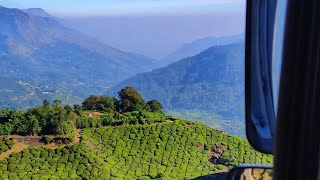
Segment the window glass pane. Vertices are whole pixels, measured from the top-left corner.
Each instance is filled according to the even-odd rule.
[[[284,31],[285,21],[286,11],[286,7],[287,1],[285,0],[283,1],[278,1],[276,17],[275,28],[274,45],[273,64],[272,70],[273,70],[272,74],[273,78],[273,86],[274,106],[276,111],[274,112],[277,112],[278,103],[279,87],[281,71],[282,57],[283,45]]]

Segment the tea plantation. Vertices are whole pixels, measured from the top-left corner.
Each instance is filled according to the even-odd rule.
[[[272,163],[272,157],[260,153],[252,149],[246,140],[215,130],[199,123],[181,120],[167,121],[160,123],[155,123],[148,125],[126,125],[91,128],[84,129],[81,142],[74,145],[56,149],[40,148],[35,148],[31,147],[19,153],[12,154],[7,158],[0,160],[0,179],[115,179],[188,179],[220,171],[225,171],[236,165],[244,163],[267,164]]]
[[[178,119],[166,116],[162,111],[162,105],[156,100],[145,102],[138,93],[131,87],[126,87],[119,92],[119,98],[92,95],[80,105],[71,106],[67,105],[63,107],[59,101],[55,101],[52,106],[47,100],[41,106],[30,109],[26,112],[6,109],[0,111],[0,158],[0,179],[9,180],[50,179],[123,179],[127,180],[134,179],[189,179],[218,172],[227,171],[234,166],[245,163],[260,164],[272,164],[272,157],[255,151],[246,140],[211,128],[201,123]],[[11,135],[13,140],[4,138]],[[18,143],[13,146],[14,141]]]

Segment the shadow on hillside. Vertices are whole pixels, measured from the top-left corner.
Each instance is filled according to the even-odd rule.
[[[227,172],[221,172],[223,173],[219,173],[203,176],[202,176],[192,179],[193,180],[225,180],[227,176]]]

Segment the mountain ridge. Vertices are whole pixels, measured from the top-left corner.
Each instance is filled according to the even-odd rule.
[[[19,79],[30,83],[45,84],[75,95],[84,97],[89,94],[102,92],[112,85],[140,72],[145,72],[157,66],[157,61],[139,54],[125,52],[106,45],[92,38],[64,26],[54,19],[47,17],[40,17],[27,13],[22,10],[2,7],[0,10],[0,57],[0,78],[8,78]],[[35,98],[33,94],[29,99]]]
[[[144,98],[148,99],[157,98],[163,105],[165,110],[169,111],[182,110],[199,110],[216,114],[226,119],[244,119],[244,46],[241,42],[236,44],[214,46],[197,55],[180,60],[167,66],[145,73],[141,73],[120,83],[109,90],[108,94],[115,94],[120,87],[131,86],[138,90]]]
[[[164,66],[165,65],[166,65],[182,59],[188,57],[190,57],[200,53],[210,47],[220,45],[224,45],[238,43],[243,43],[244,41],[244,35],[243,33],[235,35],[227,36],[216,37],[214,36],[209,36],[197,39],[194,40],[188,43],[183,44],[177,49],[160,60]]]
[[[46,17],[50,18],[55,19],[55,17],[48,13],[44,10],[41,8],[29,8],[27,9],[22,9],[23,11],[29,14],[36,16],[42,17]]]

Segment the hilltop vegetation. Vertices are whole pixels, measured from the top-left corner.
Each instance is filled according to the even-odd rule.
[[[141,98],[140,94],[131,87],[124,87],[119,93],[119,99],[106,96],[100,96],[92,95],[85,100],[82,105],[74,105],[74,107],[67,105],[63,107],[60,100],[55,100],[52,107],[49,102],[45,100],[42,106],[32,108],[25,112],[25,111],[4,109],[0,111],[0,135],[11,134],[30,135],[34,135],[38,134],[43,135],[53,134],[64,135],[72,133],[74,131],[75,125],[82,128],[87,127],[97,127],[101,125],[109,125],[113,123],[109,118],[113,118],[122,123],[135,123],[135,121],[143,122],[143,117],[146,116],[144,112],[156,112],[162,114],[162,106],[158,101],[154,100],[146,102]],[[92,118],[83,117],[82,110],[87,110],[102,111],[111,114],[106,114],[102,119],[98,121]]]
[[[272,164],[272,157],[255,151],[244,139],[208,127],[203,124],[169,117],[163,114],[161,104],[155,100],[145,102],[137,91],[130,87],[125,87],[118,93],[119,98],[92,95],[85,100],[82,105],[76,105],[72,108],[68,106],[62,107],[58,100],[51,106],[46,100],[41,107],[32,108],[26,112],[18,111],[2,110],[0,118],[2,132],[13,133],[18,133],[22,135],[35,134],[44,135],[42,139],[44,144],[40,146],[32,145],[20,152],[13,153],[0,160],[0,179],[115,179],[187,179],[222,171],[226,171],[234,166],[244,163],[267,164]],[[62,146],[49,146],[43,145],[52,143],[51,136],[45,135],[52,133],[65,135],[72,134],[76,128],[81,130],[80,140],[75,143],[66,143]],[[1,148],[0,154],[13,147],[13,141],[9,139],[0,140]],[[75,138],[68,138],[69,142],[73,142]]]

